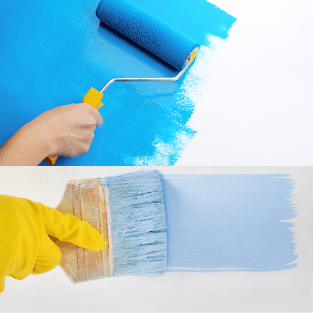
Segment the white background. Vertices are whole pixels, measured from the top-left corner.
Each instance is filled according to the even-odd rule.
[[[313,110],[313,0],[213,0],[209,1],[238,19],[230,31],[229,38],[218,47],[207,65],[202,64],[199,69],[196,62],[190,70],[201,72],[201,78],[206,79],[208,83],[201,97],[189,122],[190,126],[198,132],[195,138],[185,149],[177,165],[237,166],[282,166],[313,165],[313,146],[312,142],[313,126],[312,120]]]
[[[290,173],[295,182],[295,192],[293,198],[299,214],[294,220],[295,241],[298,266],[292,270],[269,272],[236,272],[214,273],[167,273],[161,277],[129,277],[109,278],[84,283],[72,284],[59,267],[49,273],[28,277],[22,281],[7,278],[5,291],[0,296],[0,311],[156,311],[298,311],[313,311],[313,305],[313,205],[313,167],[283,168],[270,168],[256,167],[252,168],[184,167],[163,167],[158,169],[163,173],[233,174],[240,173],[252,174],[263,173]],[[102,177],[138,169],[129,167],[107,168],[90,167],[42,168],[17,168],[0,168],[0,193],[23,197],[56,207],[62,198],[67,181],[73,179]]]

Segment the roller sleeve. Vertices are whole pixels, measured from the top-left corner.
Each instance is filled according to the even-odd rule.
[[[178,70],[182,70],[191,54],[195,55],[196,51],[199,46],[195,41],[136,5],[130,1],[124,0],[102,0],[99,4],[96,13],[97,17],[105,24],[112,28],[132,41],[161,59]]]

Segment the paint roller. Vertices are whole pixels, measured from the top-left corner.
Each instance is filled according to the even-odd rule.
[[[101,0],[97,9],[96,14],[100,21],[151,53],[179,71],[177,76],[169,78],[116,78],[112,79],[99,91],[93,88],[91,88],[82,100],[83,103],[88,103],[99,110],[102,106],[101,100],[103,96],[103,92],[114,82],[131,81],[176,81],[185,73],[192,63],[195,58],[199,48],[199,44],[184,34],[136,5],[130,1],[126,0]],[[54,165],[58,156],[51,156],[45,159],[49,164]]]

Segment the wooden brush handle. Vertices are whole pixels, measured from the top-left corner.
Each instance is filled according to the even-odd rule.
[[[103,94],[98,91],[92,87],[89,90],[82,100],[82,103],[87,103],[91,105],[93,107],[98,110],[103,106],[103,103],[101,101]],[[58,156],[54,155],[56,156],[50,156],[46,158],[45,159],[45,160],[48,164],[53,165],[55,164],[58,157]]]
[[[91,251],[74,245],[68,242],[63,242],[54,238],[53,241],[58,245],[62,252],[62,257],[60,266],[72,282],[79,282],[113,276],[109,253],[109,239],[107,217],[107,206],[105,192],[101,179],[82,179],[68,182],[63,198],[57,209],[62,212],[72,214],[82,220],[87,222],[98,230],[106,241],[103,250],[97,251]]]

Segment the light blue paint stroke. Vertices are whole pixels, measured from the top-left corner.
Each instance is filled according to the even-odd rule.
[[[168,242],[168,271],[216,271],[223,270],[264,271],[272,271],[288,269],[295,267],[296,263],[290,264],[296,259],[292,228],[293,224],[285,221],[295,217],[295,212],[292,197],[294,183],[289,175],[161,175],[167,215]]]
[[[110,79],[116,77],[164,77],[176,75],[176,71],[99,23],[95,13],[99,0],[46,0],[12,0],[0,2],[0,39],[1,43],[0,56],[0,90],[1,94],[0,115],[0,146],[22,126],[43,112],[61,105],[80,102],[91,86],[99,90]],[[174,165],[182,152],[184,145],[193,138],[195,131],[186,125],[194,110],[194,103],[182,93],[180,87],[190,74],[189,71],[180,81],[171,83],[115,83],[105,92],[101,112],[105,123],[97,129],[95,139],[88,154],[74,158],[59,158],[57,165],[133,165],[136,158],[154,158],[157,142],[167,146],[166,160],[161,157],[157,165]],[[213,35],[223,39],[227,38],[229,29],[235,23],[235,18],[204,0],[172,0],[146,1],[132,0],[137,4],[202,44],[207,44],[207,35]]]

